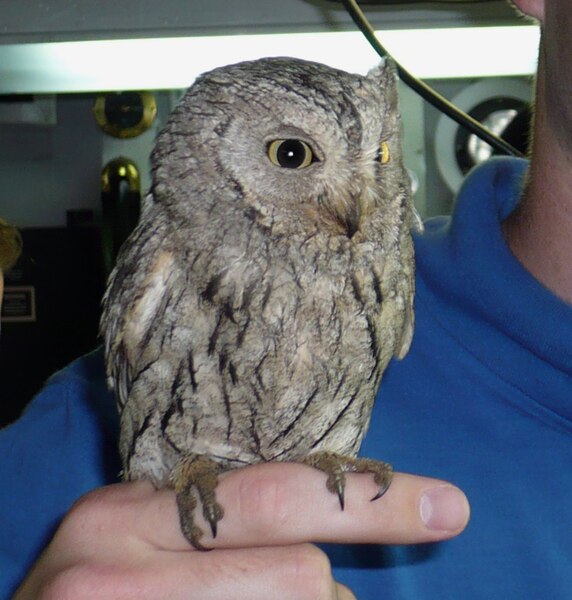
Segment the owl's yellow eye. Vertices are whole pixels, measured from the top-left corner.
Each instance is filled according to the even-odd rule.
[[[270,160],[274,165],[290,169],[299,169],[306,168],[316,160],[313,152],[309,145],[302,140],[294,139],[279,139],[269,143],[267,149],[268,156]]]
[[[380,146],[378,155],[379,159],[379,162],[383,165],[387,164],[390,160],[391,158],[389,146],[387,142],[383,141],[380,144]]]

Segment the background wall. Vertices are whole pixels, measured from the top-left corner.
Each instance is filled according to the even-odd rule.
[[[288,31],[328,31],[353,28],[353,24],[340,3],[324,0],[164,0],[126,0],[118,1],[64,0],[31,0],[26,2],[3,2],[0,9],[0,43],[14,43],[22,41],[52,41],[176,35],[279,32]],[[373,24],[388,28],[484,25],[514,23],[518,19],[504,0],[471,2],[384,2],[379,6],[364,5]]]

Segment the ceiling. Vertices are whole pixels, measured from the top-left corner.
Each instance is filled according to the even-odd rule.
[[[132,0],[96,2],[89,0],[43,0],[31,0],[26,2],[2,2],[0,6],[0,44],[12,44],[26,42],[47,42],[203,35],[321,31],[335,31],[353,29],[353,24],[340,2],[329,0],[251,0],[247,2],[234,0]],[[419,2],[408,0],[401,3],[383,2],[383,6],[364,6],[364,10],[376,28],[388,29],[510,24],[519,23],[515,13],[504,0],[485,0],[477,2],[442,0],[438,2]]]

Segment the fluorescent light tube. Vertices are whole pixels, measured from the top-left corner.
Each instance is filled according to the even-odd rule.
[[[267,56],[293,56],[321,62],[349,71],[364,73],[378,62],[378,57],[359,31],[348,32],[244,35],[92,41],[0,45],[0,93],[45,93],[187,88],[198,74],[224,64]],[[381,42],[405,68],[421,79],[520,75],[532,74],[536,68],[539,34],[538,27],[530,25],[516,26],[378,31]]]

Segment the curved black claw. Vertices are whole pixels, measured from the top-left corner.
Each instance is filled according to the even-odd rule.
[[[217,521],[209,521],[213,538],[216,538],[217,536]]]
[[[336,479],[335,493],[337,494],[339,501],[342,512],[345,508],[345,497],[344,493],[345,487],[345,483],[344,479],[338,479],[337,481]]]
[[[214,496],[202,497],[203,507],[203,515],[208,523],[209,523],[213,538],[216,538],[218,529],[218,523],[224,515],[223,511],[220,505],[214,500]]]
[[[381,484],[377,493],[370,501],[372,502],[379,499],[380,498],[384,495],[389,488],[392,480],[392,479],[391,475],[383,482],[385,483]]]
[[[338,497],[342,512],[345,507],[345,497],[344,493],[345,487],[344,460],[346,458],[331,452],[321,451],[309,455],[300,460],[301,463],[311,466],[327,474],[328,478],[326,484],[327,489]]]
[[[391,484],[393,476],[393,470],[390,464],[380,462],[370,463],[370,472],[372,472],[374,476],[374,480],[379,486],[378,492],[370,501],[374,501],[382,497],[388,490]]]
[[[344,474],[348,472],[372,474],[375,482],[379,487],[377,493],[370,501],[374,501],[382,497],[390,486],[393,474],[391,465],[380,461],[366,458],[346,456],[326,451],[320,451],[309,455],[299,461],[324,472],[328,475],[327,484],[327,489],[338,496],[342,511],[345,506],[344,491],[346,478]]]

